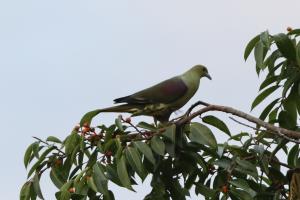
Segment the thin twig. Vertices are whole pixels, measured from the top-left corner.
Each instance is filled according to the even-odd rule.
[[[55,150],[56,150],[63,154],[64,155],[66,154],[56,146],[54,145],[49,144],[48,142],[44,141],[37,137],[33,136],[33,138],[41,142],[42,143],[47,145],[48,146],[53,146]]]
[[[249,125],[245,123],[239,121],[232,117],[229,117],[229,119],[230,119],[237,123],[252,129],[258,131],[262,131],[262,130],[255,127]]]
[[[127,121],[122,118],[122,120],[123,122],[128,124],[138,132],[138,133],[143,134],[135,125],[128,121]]]

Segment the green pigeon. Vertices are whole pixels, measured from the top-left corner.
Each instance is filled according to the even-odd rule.
[[[86,113],[81,120],[80,125],[86,123],[90,124],[93,117],[102,112],[113,112],[124,113],[122,112],[130,113],[134,116],[143,115],[149,116],[153,116],[155,121],[159,120],[162,124],[168,122],[170,115],[175,111],[182,107],[191,99],[198,89],[201,77],[206,77],[211,80],[211,76],[210,76],[206,67],[202,65],[196,65],[184,73],[178,76],[168,79],[153,86],[140,91],[128,96],[118,98],[113,101],[116,103],[122,103],[121,105],[100,109],[99,109]]]

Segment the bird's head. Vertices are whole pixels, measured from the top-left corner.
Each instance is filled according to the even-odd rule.
[[[212,79],[208,72],[207,68],[205,66],[201,65],[195,65],[191,70],[198,74],[200,77],[206,77],[211,80]]]

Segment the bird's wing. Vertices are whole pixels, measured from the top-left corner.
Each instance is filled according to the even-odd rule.
[[[171,103],[177,100],[183,96],[185,95],[188,90],[187,86],[182,79],[178,76],[164,81],[153,86],[133,94],[128,96],[119,98],[114,100],[115,103],[142,104],[161,103]]]

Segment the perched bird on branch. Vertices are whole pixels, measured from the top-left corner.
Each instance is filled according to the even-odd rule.
[[[81,120],[80,124],[88,123],[89,124],[94,116],[102,112],[117,112],[121,113],[125,112],[130,113],[134,116],[143,115],[150,116],[154,117],[155,121],[159,121],[163,123],[168,122],[170,115],[175,111],[179,109],[187,103],[197,91],[199,86],[200,80],[203,77],[211,78],[206,67],[202,65],[196,65],[184,73],[178,76],[168,79],[153,86],[140,91],[128,96],[118,98],[113,101],[116,103],[123,103],[123,104],[111,107],[96,110],[86,113]]]

